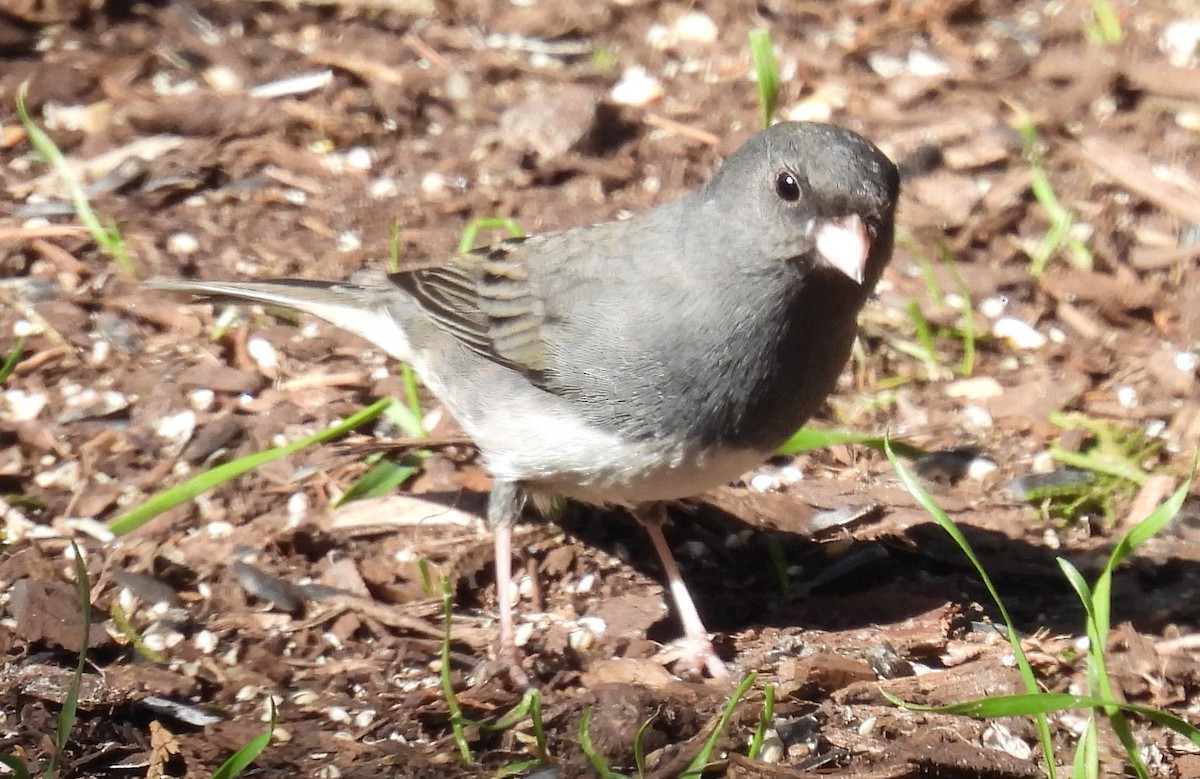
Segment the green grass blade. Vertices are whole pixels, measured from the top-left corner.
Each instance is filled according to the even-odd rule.
[[[885,438],[876,435],[860,434],[809,428],[801,428],[775,452],[779,455],[786,456],[824,448],[836,445],[851,444],[865,445],[880,451],[885,451]],[[917,458],[924,456],[927,452],[921,448],[892,440],[891,448],[902,457]]]
[[[1073,779],[1099,779],[1100,767],[1098,749],[1098,723],[1094,712],[1088,719],[1076,748],[1073,764]]]
[[[118,536],[131,532],[165,511],[189,500],[202,493],[258,467],[316,444],[330,440],[356,428],[379,415],[394,401],[390,397],[378,401],[341,422],[302,440],[256,453],[232,462],[221,464],[190,479],[182,484],[154,494],[141,504],[110,523],[108,528]]]
[[[461,254],[471,251],[475,246],[479,231],[486,229],[504,229],[514,238],[522,238],[525,234],[514,219],[503,217],[483,217],[474,220],[468,225],[463,234],[457,247],[457,252]]]
[[[1168,712],[1148,706],[1092,696],[1076,695],[1065,693],[1037,693],[990,697],[940,706],[926,706],[905,702],[885,691],[884,695],[891,701],[911,710],[960,715],[983,719],[1003,717],[1044,715],[1066,710],[1079,709],[1102,710],[1107,707],[1115,707],[1124,712],[1144,717],[1163,727],[1178,733],[1200,747],[1200,729],[1184,720]]]
[[[603,779],[631,779],[627,775],[621,774],[611,769],[604,758],[598,753],[590,736],[590,722],[593,712],[593,708],[589,706],[581,714],[580,722],[578,730],[578,739],[580,747],[596,772]]]
[[[12,755],[0,754],[0,763],[9,768],[12,773],[12,779],[30,779],[30,774],[26,765],[20,758]]]
[[[780,82],[777,63],[769,30],[759,29],[748,32],[749,45],[752,67],[757,77],[759,103],[762,109],[763,127],[769,127],[774,119]]]
[[[60,151],[53,141],[32,119],[27,112],[25,101],[28,86],[25,82],[18,90],[16,97],[16,106],[19,119],[25,128],[31,145],[47,162],[58,177],[72,202],[76,214],[99,247],[108,254],[125,274],[134,275],[133,263],[122,238],[114,225],[105,226],[91,207],[83,188]]]
[[[114,623],[126,638],[137,654],[154,663],[161,664],[166,663],[166,658],[162,653],[148,647],[139,631],[134,627],[125,611],[115,599],[111,604],[109,614]]]
[[[914,300],[909,303],[907,310],[909,317],[913,324],[915,336],[920,347],[919,356],[926,365],[926,369],[931,377],[937,376],[939,371],[936,346],[929,321],[925,316],[918,303]]]
[[[428,437],[428,432],[424,426],[424,413],[420,396],[420,385],[418,376],[409,364],[401,363],[401,374],[404,382],[407,405],[407,409],[410,413],[413,420],[412,429],[405,432],[414,437]]]
[[[460,757],[464,764],[471,765],[473,759],[465,732],[466,721],[462,714],[450,674],[451,661],[450,654],[453,606],[453,595],[448,577],[442,576],[440,580],[443,610],[443,633],[440,651],[440,680],[444,696],[446,700],[454,740],[458,748]]]
[[[1085,31],[1091,42],[1110,46],[1114,46],[1122,41],[1124,37],[1124,32],[1119,15],[1110,0],[1091,0],[1092,21],[1087,27]]]
[[[536,759],[512,764],[505,767],[506,772],[516,765],[526,766],[550,763],[542,714],[540,691],[529,688],[513,709],[494,723],[477,722],[460,717],[460,722],[465,725],[469,725],[493,732],[507,730],[527,718],[530,720],[535,740]]]
[[[240,774],[264,751],[269,744],[277,724],[277,710],[272,698],[270,719],[267,730],[240,748],[213,773],[212,779],[232,779]]]
[[[699,752],[682,774],[681,779],[700,779],[703,772],[710,762],[717,743],[727,727],[737,705],[741,699],[752,686],[757,678],[756,674],[750,673],[738,685],[723,709],[721,716]]]
[[[1090,271],[1093,265],[1093,259],[1087,248],[1077,241],[1070,238],[1071,228],[1075,222],[1075,216],[1062,205],[1054,190],[1044,166],[1036,124],[1032,116],[1025,110],[1013,105],[1018,115],[1018,131],[1023,139],[1026,159],[1031,173],[1030,189],[1051,225],[1031,258],[1030,274],[1036,278],[1043,274],[1049,260],[1067,243],[1071,250],[1072,264],[1079,269]]]
[[[756,760],[761,752],[766,733],[772,726],[774,718],[775,685],[767,685],[764,692],[764,702],[758,725],[753,736],[748,752],[748,757],[752,760]]]
[[[2,366],[0,366],[0,383],[4,382],[12,373],[23,355],[26,340],[25,336],[20,336],[17,340],[9,354],[6,357]]]
[[[965,537],[911,472],[900,462],[889,441],[885,439],[885,454],[905,488],[955,542],[974,567],[997,607],[1007,628],[1007,635],[1023,681],[1029,693],[1038,693],[1038,685],[1031,666],[1021,644],[1017,631],[1009,614],[993,583]],[[1049,778],[1055,779],[1056,773],[1052,741],[1048,722],[1044,714],[1038,714],[1035,719]]]
[[[951,275],[963,303],[961,318],[962,325],[960,331],[963,352],[959,372],[964,378],[972,377],[975,366],[977,334],[975,328],[974,311],[970,291],[957,267],[953,254],[949,248],[943,244],[941,245],[943,265]]]
[[[76,720],[79,694],[82,684],[82,678],[87,662],[87,649],[89,645],[91,620],[90,585],[82,551],[73,540],[71,544],[76,582],[76,591],[81,613],[81,630],[80,647],[74,672],[68,685],[64,701],[59,713],[53,747],[46,771],[46,777],[57,777],[60,767],[65,759],[65,750]]]
[[[1120,563],[1139,546],[1157,533],[1172,519],[1177,515],[1187,497],[1191,484],[1191,479],[1187,479],[1165,502],[1160,505],[1147,517],[1127,532],[1116,544],[1103,570],[1093,588],[1093,604],[1104,604],[1103,610],[1097,609],[1096,620],[1097,631],[1106,636],[1110,627],[1110,619],[1107,606],[1111,601],[1111,590],[1113,573]]]
[[[419,466],[401,464],[388,460],[384,460],[377,463],[347,489],[345,493],[334,503],[335,508],[357,500],[388,495],[419,471]]]
[[[402,254],[403,239],[403,228],[400,221],[393,222],[389,246],[389,259],[388,266],[389,272],[394,273],[399,272]]]
[[[1052,444],[1049,450],[1051,458],[1070,467],[1094,472],[1127,480],[1139,486],[1143,485],[1149,476],[1136,465],[1128,460],[1102,458],[1086,452],[1077,452],[1065,449],[1057,444]]]
[[[643,779],[646,775],[645,756],[645,738],[651,726],[655,720],[657,716],[651,716],[642,723],[635,735],[634,744],[634,757],[637,774],[637,779]]]

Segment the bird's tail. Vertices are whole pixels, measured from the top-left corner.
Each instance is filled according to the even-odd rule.
[[[240,282],[183,280],[156,278],[145,282],[146,288],[188,294],[202,299],[232,302],[247,302],[290,309],[315,316],[373,343],[397,359],[409,361],[408,338],[388,308],[385,292],[371,285],[303,280],[277,280]]]

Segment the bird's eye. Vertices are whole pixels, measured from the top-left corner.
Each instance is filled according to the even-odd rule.
[[[779,173],[776,178],[775,183],[776,192],[781,199],[788,202],[795,202],[799,200],[801,196],[801,191],[800,186],[794,175],[789,172],[785,171]]]

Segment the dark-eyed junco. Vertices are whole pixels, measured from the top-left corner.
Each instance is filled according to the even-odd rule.
[[[475,442],[493,479],[487,518],[494,529],[501,651],[518,683],[528,683],[515,645],[511,597],[511,530],[527,494],[561,495],[591,504],[627,507],[642,519],[663,564],[695,667],[726,676],[662,535],[663,502],[688,497],[733,480],[764,460],[816,410],[833,388],[855,338],[858,312],[890,259],[899,177],[894,164],[873,144],[851,131],[818,123],[782,123],[760,132],[734,153],[704,187],[689,195],[638,217],[501,243],[428,267],[354,284],[290,280],[241,282],[153,280],[152,288],[287,307],[319,316],[409,363]]]

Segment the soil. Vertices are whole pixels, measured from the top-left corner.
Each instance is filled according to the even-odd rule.
[[[227,461],[317,432],[381,397],[405,395],[398,368],[377,350],[326,325],[253,309],[215,328],[221,308],[184,302],[138,286],[148,276],[342,278],[387,264],[394,238],[405,264],[451,253],[472,218],[501,215],[532,233],[641,212],[695,187],[762,122],[747,52],[748,30],[769,27],[781,67],[780,117],[828,119],[871,137],[906,171],[896,257],[863,315],[861,344],[814,428],[883,434],[941,455],[916,461],[930,490],[966,535],[1007,603],[1044,690],[1086,692],[1084,612],[1055,559],[1067,558],[1092,580],[1120,535],[1184,481],[1200,443],[1200,19],[1191,0],[1114,1],[1124,40],[1098,41],[1090,3],[965,0],[746,3],[400,0],[292,2],[9,0],[0,11],[0,344],[6,354],[25,333],[24,350],[0,397],[0,476],[6,548],[0,560],[0,751],[44,767],[81,641],[71,543],[79,546],[91,586],[88,664],[63,776],[204,776],[265,728],[273,700],[279,725],[246,776],[488,776],[536,756],[529,719],[498,729],[467,727],[471,763],[459,757],[440,680],[444,608],[425,581],[446,577],[454,599],[448,671],[466,718],[495,724],[523,697],[486,663],[496,633],[490,540],[479,513],[489,480],[431,397],[424,400],[437,443],[423,460],[393,447],[381,456],[421,466],[395,495],[337,506],[399,429],[384,421],[262,466],[111,540],[106,525],[156,492]],[[731,669],[758,677],[734,709],[705,777],[1043,777],[1031,719],[982,720],[897,707],[883,695],[936,705],[1021,691],[999,615],[977,574],[873,448],[845,444],[772,461],[739,483],[676,508],[668,532],[700,609]],[[573,507],[555,524],[531,519],[518,530],[521,618],[529,670],[538,682],[549,762],[525,776],[593,776],[578,739],[586,711],[595,750],[617,770],[633,773],[640,743],[647,777],[680,777],[730,700],[731,685],[690,677],[673,662],[677,629],[649,543],[628,517]],[[1195,721],[1200,680],[1200,513],[1195,486],[1181,513],[1116,573],[1108,663],[1116,696]],[[1156,445],[1133,464],[1157,476],[1070,521],[1050,516],[1047,501],[1015,501],[1009,480],[1052,468],[1051,446],[1078,453],[1097,436],[1063,429],[1063,411],[1135,433]],[[59,180],[33,151],[13,108],[23,83],[28,107],[84,181],[93,208],[120,229],[135,268],[127,274],[81,229]],[[1200,777],[1200,747],[1148,719],[1133,718],[1132,731],[1153,777]],[[1031,272],[1055,211],[1034,193],[1046,183],[1074,224],[1039,276]],[[1073,758],[1085,712],[1049,717],[1061,774]],[[1107,776],[1130,775],[1118,739],[1102,725],[1099,749]],[[747,757],[769,685],[776,691],[767,750]],[[1031,166],[1019,127],[1034,122],[1039,163]]]

